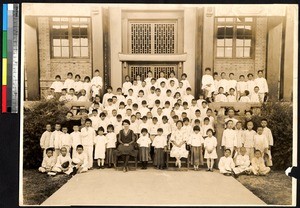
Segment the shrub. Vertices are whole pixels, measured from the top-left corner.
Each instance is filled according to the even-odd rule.
[[[62,122],[65,118],[66,113],[68,112],[68,108],[64,106],[64,103],[55,100],[39,102],[30,108],[25,108],[24,111],[23,134],[23,165],[26,169],[39,167],[42,161],[42,154],[40,146],[40,139],[42,134],[45,130],[45,126],[49,123],[53,126],[57,122]]]
[[[271,150],[273,159],[273,169],[284,170],[292,165],[293,136],[293,107],[291,103],[285,102],[268,102],[262,106],[262,111],[261,115],[253,116],[253,120],[256,128],[262,118],[266,118],[268,122],[268,126],[271,130],[273,135],[274,142],[274,146]]]

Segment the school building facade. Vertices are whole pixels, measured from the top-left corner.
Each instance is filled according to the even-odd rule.
[[[101,4],[28,4],[22,4],[22,38],[25,85],[25,100],[38,100],[42,98],[53,81],[56,75],[61,75],[63,81],[69,72],[80,74],[82,79],[86,76],[93,76],[94,69],[99,69],[105,86],[111,85],[114,89],[121,87],[125,76],[129,75],[133,80],[138,73],[144,78],[150,69],[156,78],[161,70],[167,73],[174,70],[178,78],[183,73],[187,74],[195,96],[201,91],[201,79],[205,68],[210,67],[215,72],[233,72],[237,80],[240,74],[246,75],[251,72],[256,76],[258,70],[263,70],[268,81],[270,98],[291,101],[293,89],[293,68],[297,67],[294,58],[296,40],[298,7],[294,5],[153,5],[139,4],[134,5],[126,4],[117,5]]]

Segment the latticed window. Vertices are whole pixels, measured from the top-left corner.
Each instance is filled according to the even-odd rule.
[[[130,53],[135,54],[172,54],[177,53],[177,22],[160,22],[155,23],[139,22],[130,22]]]
[[[50,27],[51,45],[51,54],[52,58],[89,58],[90,45],[89,40],[90,18],[72,17],[74,18],[56,17],[52,17]]]
[[[229,17],[220,17],[216,18],[215,17],[216,33],[215,43],[216,47],[216,58],[252,58],[254,51],[254,27],[255,19],[252,17],[239,17],[235,18]]]
[[[147,73],[150,71],[152,71],[154,78],[159,78],[159,74],[161,71],[165,72],[166,78],[168,78],[171,72],[174,71],[176,75],[181,76],[177,74],[181,72],[178,71],[178,65],[176,64],[155,64],[157,65],[151,64],[133,64],[129,65],[129,75],[131,79],[132,80],[136,79],[136,75],[140,75],[142,80],[143,80],[147,77]]]

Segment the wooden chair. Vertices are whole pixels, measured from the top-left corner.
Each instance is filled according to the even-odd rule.
[[[172,142],[171,144],[170,140],[168,140],[168,147],[166,153],[166,166],[167,170],[169,168],[170,158],[170,154],[172,147]],[[188,149],[188,154],[187,158],[184,159],[186,160],[184,160],[186,164],[186,168],[189,169],[190,161],[190,152]]]

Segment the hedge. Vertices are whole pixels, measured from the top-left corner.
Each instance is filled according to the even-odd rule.
[[[51,101],[46,101],[40,102],[30,108],[24,109],[23,144],[23,165],[26,169],[39,167],[42,161],[42,154],[40,146],[40,138],[45,129],[46,124],[50,123],[54,129],[55,122],[62,122],[65,118],[66,113],[68,112],[68,108],[64,106],[63,102],[53,100],[49,100]]]

